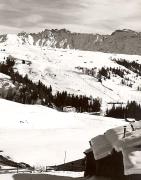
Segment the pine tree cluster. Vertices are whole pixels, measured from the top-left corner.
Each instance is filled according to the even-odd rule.
[[[137,91],[141,91],[141,86],[138,86],[137,89]]]
[[[121,76],[119,77],[124,78],[124,75],[130,73],[124,69],[117,68],[107,67],[102,67],[102,68],[98,70],[95,66],[95,68],[88,69],[90,68],[77,67],[75,68],[79,70],[84,74],[89,75],[94,77],[98,79],[98,81],[101,81],[102,78],[106,79],[110,79],[110,77],[112,74],[116,76]]]
[[[106,112],[106,116],[111,117],[117,118],[121,118],[122,119],[126,117],[127,118],[133,118],[137,120],[141,120],[141,105],[134,101],[131,101],[130,103],[129,101],[125,107],[119,106],[117,107],[116,108],[114,104],[113,107],[111,109],[107,109]]]
[[[118,59],[114,59],[112,60],[116,62],[116,63],[125,67],[138,75],[141,76],[141,64],[140,64],[135,61],[130,62],[124,59],[120,59],[116,60]]]

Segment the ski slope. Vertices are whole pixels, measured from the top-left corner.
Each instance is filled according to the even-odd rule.
[[[27,74],[29,78],[36,82],[40,80],[47,86],[51,85],[54,93],[57,91],[66,91],[73,94],[83,95],[97,97],[101,98],[104,106],[109,102],[125,102],[134,100],[141,103],[141,93],[137,89],[138,86],[141,86],[141,77],[136,77],[136,74],[132,72],[125,77],[131,79],[134,83],[132,88],[121,84],[121,78],[112,76],[111,79],[103,80],[102,83],[98,82],[97,78],[84,74],[76,69],[76,67],[88,68],[89,69],[96,67],[98,69],[105,67],[119,67],[122,69],[127,69],[124,67],[119,65],[111,60],[114,58],[118,59],[120,58],[125,59],[129,61],[137,60],[138,63],[141,63],[141,56],[133,55],[114,54],[97,52],[84,51],[68,49],[58,49],[41,46],[33,45],[32,39],[30,37],[24,45],[21,42],[20,38],[15,35],[8,35],[8,38],[6,42],[0,43],[0,50],[6,50],[4,51],[0,51],[0,61],[4,60],[3,58],[11,55],[16,58],[15,72],[17,71],[24,76]],[[22,60],[25,60],[25,64],[22,63]]]
[[[3,150],[3,155],[7,155],[15,161],[20,162],[25,162],[35,166],[44,166],[51,165],[60,164],[64,162],[64,155],[66,151],[66,162],[78,159],[83,157],[83,153],[87,147],[89,149],[89,140],[93,137],[99,134],[104,133],[107,129],[122,125],[126,123],[122,120],[91,115],[78,113],[69,113],[59,112],[53,109],[46,107],[38,105],[26,105],[20,104],[2,99],[0,99],[0,115],[1,113],[0,122],[0,150]]]

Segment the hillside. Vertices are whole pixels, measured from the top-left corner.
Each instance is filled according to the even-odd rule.
[[[141,92],[140,94],[141,86],[141,76],[140,72],[141,66],[141,56],[137,55],[132,55],[116,54],[96,52],[75,50],[67,49],[60,49],[44,47],[37,46],[25,44],[26,45],[17,44],[17,35],[9,35],[9,40],[0,44],[0,61],[1,63],[7,59],[5,58],[12,55],[15,59],[14,71],[17,72],[24,77],[27,73],[29,79],[36,83],[40,81],[44,84],[49,87],[51,84],[54,95],[58,91],[66,91],[71,94],[80,95],[85,95],[88,97],[100,98],[102,102],[102,109],[106,109],[107,103],[120,102],[126,103],[128,101],[134,100],[140,103],[141,101]],[[6,84],[15,87],[11,80],[11,85],[7,78]],[[3,74],[1,74],[1,82],[4,82],[5,78]],[[1,83],[1,87],[5,90],[5,84],[2,83]]]

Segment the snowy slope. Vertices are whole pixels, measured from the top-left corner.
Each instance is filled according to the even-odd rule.
[[[89,148],[89,140],[93,137],[99,134],[104,133],[107,129],[115,127],[126,123],[124,121],[112,118],[108,118],[78,113],[69,113],[59,112],[55,110],[45,107],[37,105],[24,105],[12,102],[0,98],[0,115],[1,113],[0,122],[0,150],[4,150],[3,154],[10,156],[14,160],[18,162],[25,162],[37,166],[53,165],[63,163],[65,150],[67,155],[66,162],[78,159],[83,157],[83,153],[86,148]]]
[[[130,75],[126,75],[126,78],[130,78],[133,83],[133,88],[121,84],[121,77],[115,76],[117,77],[111,76],[111,79],[103,80],[102,83],[98,82],[97,78],[84,74],[76,68],[78,67],[92,69],[90,68],[95,68],[99,69],[103,67],[119,67],[122,69],[127,70],[127,69],[111,60],[114,58],[118,59],[120,58],[125,59],[129,61],[138,60],[137,62],[141,64],[141,56],[133,55],[112,54],[108,53],[94,52],[84,51],[65,49],[54,49],[47,47],[36,46],[32,45],[32,39],[28,37],[28,43],[22,45],[18,36],[14,35],[9,35],[8,40],[0,44],[0,61],[3,61],[3,58],[11,55],[17,58],[15,67],[15,71],[19,71],[20,74],[24,75],[28,74],[29,78],[36,82],[41,81],[48,86],[52,85],[54,93],[58,90],[61,91],[67,90],[69,93],[80,94],[96,97],[102,98],[104,106],[108,102],[115,102],[120,101],[127,102],[127,100],[135,100],[141,103],[141,95],[140,91],[137,91],[137,87],[141,85],[141,77],[136,77],[136,74],[130,71]],[[26,60],[26,64],[22,64],[22,60]]]

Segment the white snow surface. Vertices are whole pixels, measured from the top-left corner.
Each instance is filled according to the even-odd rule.
[[[91,76],[83,74],[75,67],[81,67],[90,69],[95,67],[98,69],[102,67],[119,67],[122,69],[127,69],[117,64],[110,59],[116,58],[117,59],[121,58],[125,59],[129,61],[138,60],[137,62],[141,64],[141,56],[135,55],[131,55],[115,54],[96,52],[75,50],[69,49],[61,49],[49,48],[49,46],[45,47],[36,46],[32,45],[32,41],[30,37],[26,44],[22,45],[20,37],[13,35],[8,35],[8,40],[5,42],[0,44],[0,49],[5,49],[5,51],[0,51],[0,61],[3,61],[3,58],[11,55],[17,58],[15,67],[15,71],[17,71],[24,76],[28,74],[29,78],[35,82],[37,82],[40,80],[47,86],[51,85],[54,93],[57,91],[63,91],[65,90],[70,93],[89,96],[97,97],[101,98],[104,106],[109,102],[125,102],[134,100],[141,103],[141,95],[140,91],[136,91],[138,86],[141,86],[141,77],[136,77],[135,73],[130,71],[130,74],[126,75],[126,78],[130,78],[133,83],[133,88],[121,84],[121,77],[117,76],[117,77],[112,76],[110,80],[103,80],[102,83],[98,82],[97,79]],[[26,64],[22,64],[22,60],[26,60]]]
[[[25,162],[35,166],[42,166],[60,164],[64,162],[64,155],[66,150],[66,162],[78,159],[83,157],[83,153],[85,149],[89,148],[89,140],[93,137],[104,133],[108,128],[113,128],[126,123],[122,120],[117,119],[78,113],[69,113],[59,112],[53,109],[46,107],[38,105],[26,105],[20,104],[2,99],[0,99],[0,150],[3,150],[3,154],[11,157],[14,161],[21,162]]]

